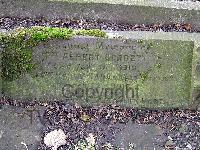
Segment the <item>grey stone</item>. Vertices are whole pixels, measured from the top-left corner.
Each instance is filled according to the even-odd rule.
[[[8,96],[14,99],[25,100],[29,99],[50,100],[72,100],[81,103],[86,104],[115,103],[126,106],[145,107],[151,108],[158,107],[164,108],[171,107],[187,107],[190,99],[192,70],[192,62],[194,43],[189,41],[153,40],[114,39],[110,38],[73,37],[75,38],[68,40],[53,40],[41,43],[37,46],[33,48],[33,61],[37,64],[35,69],[32,74],[25,74],[22,78],[10,82],[4,81],[4,93]]]
[[[3,93],[2,88],[2,80],[3,82],[2,75],[2,50],[3,50],[0,44],[0,97],[1,99],[3,95],[2,91]]]
[[[195,55],[196,57],[196,61],[197,63],[195,73],[195,78],[194,85],[193,96],[194,94],[193,99],[194,103],[196,103],[195,107],[196,105],[199,110],[200,106],[200,47],[198,47],[197,50],[197,55]]]
[[[200,73],[199,69],[200,55],[200,34],[198,33],[190,33],[182,32],[184,33],[176,32],[155,32],[157,33],[145,31],[141,32],[135,31],[109,31],[108,34],[109,35],[112,37],[121,37],[129,39],[129,38],[140,39],[154,39],[167,40],[171,40],[190,41],[194,41],[195,44],[193,61],[194,63],[194,68],[193,81],[194,89],[192,93],[193,93],[192,100],[193,101],[191,106],[189,107],[196,108],[200,107],[199,102],[200,104],[199,94],[200,96]],[[197,65],[196,63],[197,61]]]
[[[0,29],[0,33],[4,33],[9,32],[5,29]]]
[[[33,17],[31,18],[39,17],[43,17],[51,19],[60,18],[77,18],[94,19],[107,20],[120,23],[137,23],[141,24],[164,23],[178,22],[179,23],[189,23],[199,27],[200,19],[200,6],[195,3],[172,2],[163,0],[152,0],[144,1],[120,0],[112,1],[114,0],[63,0],[58,1],[48,0],[19,0],[15,1],[11,0],[1,0],[0,3],[0,17],[8,16],[17,17]]]
[[[162,143],[168,138],[164,136],[163,137],[161,129],[159,129],[156,125],[150,124],[142,124],[132,123],[130,120],[126,125],[122,131],[117,134],[116,135],[116,146],[124,150],[126,149],[135,150],[151,149],[155,149],[159,150],[163,149],[162,147]]]
[[[200,73],[200,63],[198,63],[196,67],[197,74],[198,73]]]
[[[199,109],[200,107],[200,91],[199,86],[197,87],[195,87],[193,91],[193,99],[192,108]]]
[[[37,112],[35,111],[32,112],[32,116],[31,117],[31,112],[26,109],[19,108],[10,106],[5,106],[4,104],[0,110],[0,149],[3,150],[35,150],[41,140],[41,135],[43,127]]]

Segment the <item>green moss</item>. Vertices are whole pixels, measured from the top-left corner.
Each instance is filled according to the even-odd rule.
[[[157,68],[161,68],[162,64],[161,66],[161,63],[159,63],[154,66]]]
[[[76,33],[76,35],[86,35],[98,37],[106,37],[106,33],[98,29],[94,29],[92,30],[78,30]]]
[[[148,79],[148,74],[150,73],[146,72],[144,72],[140,74],[140,77],[143,83],[145,81]]]
[[[50,39],[70,39],[72,36],[77,35],[86,35],[100,37],[105,37],[106,33],[100,30],[92,29],[94,30],[80,30],[76,31],[71,29],[64,28],[60,28],[54,27],[56,28],[46,27],[31,27],[33,28],[20,29],[16,29],[13,33],[9,34],[1,34],[0,37],[0,44],[4,46],[2,62],[2,75],[3,79],[11,81],[18,78],[24,73],[31,72],[36,65],[33,63],[32,58],[32,53],[31,48],[35,46],[39,43],[43,41],[46,41]]]
[[[148,49],[153,48],[153,43],[148,43],[147,48]]]
[[[148,50],[154,47],[153,43],[151,42],[145,42],[144,40],[140,39],[136,41],[138,42],[137,43],[141,45],[141,46],[146,48]]]
[[[140,39],[141,40],[137,40],[138,43],[142,44],[144,41]]]

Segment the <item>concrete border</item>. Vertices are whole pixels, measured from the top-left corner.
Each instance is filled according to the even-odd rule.
[[[3,93],[2,88],[2,49],[0,45],[0,97],[1,99],[3,94],[2,91]]]
[[[0,17],[4,17],[8,16],[13,17],[30,17],[34,18],[39,17],[43,17],[48,19],[65,18],[74,18],[81,19],[79,18],[93,19],[97,19],[110,21],[118,23],[136,23],[140,24],[167,23],[175,22],[176,23],[189,23],[199,28],[200,28],[200,6],[194,6],[193,3],[189,5],[190,4],[186,5],[185,4],[183,8],[183,3],[179,2],[175,5],[175,4],[170,7],[169,3],[157,3],[161,5],[156,5],[155,1],[159,0],[153,0],[154,3],[148,3],[147,4],[148,0],[143,3],[139,2],[133,3],[135,1],[127,0],[122,3],[118,2],[122,0],[115,0],[119,3],[112,4],[108,2],[111,0],[109,0],[105,4],[105,0],[98,0],[99,3],[97,3],[97,0],[93,0],[94,2],[89,3],[91,0],[88,2],[83,1],[82,3],[77,3],[78,0],[71,0],[74,2],[69,2],[69,0],[65,1],[33,0],[0,0]],[[132,3],[124,3],[127,1]]]
[[[159,31],[155,32],[147,31],[111,31],[105,30],[105,31],[109,37],[116,37],[120,36],[126,38],[143,39],[155,39],[172,40],[190,41],[194,41],[195,43],[195,48],[200,47],[200,34],[198,33],[179,32],[167,32]]]
[[[101,3],[116,4],[129,5],[146,6],[157,7],[172,8],[181,9],[196,10],[200,10],[200,2],[193,2],[189,0],[190,1],[188,1],[170,0],[47,0],[49,1],[60,2],[58,1],[65,2],[70,2],[87,3]]]

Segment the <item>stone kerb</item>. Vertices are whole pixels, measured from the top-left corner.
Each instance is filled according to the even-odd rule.
[[[2,98],[2,47],[0,45],[0,98]]]
[[[105,103],[106,104],[116,104],[134,107],[162,108],[181,107],[189,107],[191,100],[193,73],[193,60],[194,42],[187,40],[175,40],[166,35],[166,39],[152,39],[141,38],[140,35],[146,35],[141,32],[137,36],[133,34],[122,34],[119,32],[120,36],[118,38],[110,37],[114,34],[108,33],[109,38],[104,38],[82,37],[78,36],[68,40],[51,40],[47,42],[43,42],[32,49],[33,53],[33,59],[37,66],[31,74],[26,74],[14,81],[4,81],[4,94],[12,99],[25,100],[29,100],[36,99],[42,101],[56,100],[69,101],[92,105]],[[127,36],[127,39],[122,38]],[[158,33],[151,33],[156,35]],[[138,40],[136,37],[140,37]]]
[[[63,18],[96,19],[105,20],[120,23],[135,23],[142,24],[165,23],[189,23],[198,27],[200,23],[200,4],[198,3],[177,2],[150,0],[152,1],[126,1],[118,0],[114,1],[96,0],[84,0],[86,1],[79,0],[75,0],[71,1],[67,0],[61,1],[54,0],[54,1],[41,0],[37,1],[33,0],[15,0],[17,1],[9,0],[0,0],[0,17],[4,17],[8,16],[13,17],[32,17],[30,18],[43,17],[49,19]]]

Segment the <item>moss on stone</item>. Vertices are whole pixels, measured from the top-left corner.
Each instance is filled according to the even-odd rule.
[[[78,30],[78,31],[66,28],[59,28],[43,27],[37,26],[39,27],[23,28],[19,28],[17,29],[13,32],[9,34],[1,34],[0,37],[0,42],[4,47],[4,49],[2,53],[3,56],[2,61],[2,75],[3,79],[11,81],[18,78],[24,73],[31,72],[35,65],[32,60],[32,52],[31,48],[43,41],[46,41],[50,39],[64,39],[69,40],[72,36],[77,35],[86,35],[98,37],[105,37],[106,33],[100,30],[93,29],[91,30]]]
[[[82,29],[84,30],[79,30],[76,32],[74,33],[77,35],[86,35],[98,37],[106,37],[106,33],[101,31],[102,30],[97,29],[89,30]]]

